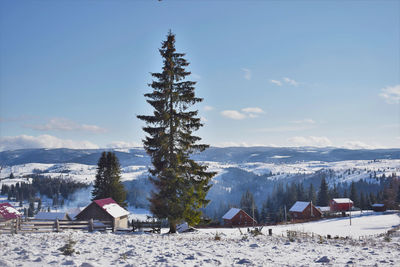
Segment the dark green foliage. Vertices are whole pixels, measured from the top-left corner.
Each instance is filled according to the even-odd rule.
[[[74,250],[76,249],[73,248],[77,242],[73,240],[71,236],[70,235],[68,239],[65,244],[65,245],[58,249],[59,250],[64,254],[62,255],[69,256],[73,255],[73,253],[79,254],[80,253]]]
[[[308,190],[308,196],[307,201],[311,201],[312,203],[316,204],[316,201],[317,197],[316,192],[312,183],[311,182]]]
[[[201,213],[200,208],[205,207],[209,201],[205,198],[210,188],[209,181],[216,174],[207,171],[207,166],[198,165],[190,156],[194,153],[204,151],[209,146],[196,143],[202,139],[192,134],[202,126],[197,110],[190,110],[191,106],[203,100],[195,96],[194,88],[195,82],[186,80],[191,73],[184,69],[190,64],[183,58],[184,54],[175,52],[175,36],[170,31],[159,52],[163,59],[162,73],[152,73],[153,81],[149,85],[154,91],[146,95],[147,101],[154,109],[153,115],[148,116],[142,115],[137,117],[147,124],[143,129],[147,135],[143,143],[146,151],[151,157],[153,167],[149,170],[152,176],[150,178],[156,189],[152,194],[150,200],[150,208],[153,214],[160,218],[168,218],[170,225],[170,232],[174,233],[177,222],[184,220],[193,225],[200,222]]]
[[[117,156],[112,152],[103,152],[98,162],[97,172],[93,190],[92,193],[92,200],[107,198],[111,198],[115,200],[120,206],[125,207],[127,206],[126,199],[126,192],[122,183],[121,182],[121,171],[119,162]]]
[[[326,178],[322,178],[319,193],[318,191],[317,205],[320,206],[328,206],[329,204],[328,186],[325,179]]]
[[[397,193],[396,200],[397,204],[399,204],[400,206],[400,184],[399,184]]]
[[[39,197],[37,208],[37,212],[39,212],[41,210],[42,206],[42,201]]]
[[[355,207],[359,207],[360,203],[359,201],[359,197],[357,191],[356,186],[354,182],[354,180],[351,184],[350,189],[350,199],[352,200]]]
[[[34,202],[30,202],[29,205],[28,212],[27,210],[28,217],[33,217],[34,215],[35,208],[34,207]]]

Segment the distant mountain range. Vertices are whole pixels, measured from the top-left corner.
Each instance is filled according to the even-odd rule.
[[[193,156],[194,159],[202,161],[210,161],[224,163],[237,163],[235,164],[256,162],[273,163],[277,164],[282,163],[294,163],[312,161],[334,162],[348,160],[365,160],[388,159],[400,159],[400,149],[378,149],[370,150],[360,149],[356,150],[333,148],[317,148],[311,147],[289,148],[263,147],[228,147],[222,148],[212,147],[201,153]],[[101,153],[106,150],[110,149],[26,149],[0,152],[0,166],[10,166],[31,163],[76,163],[90,165],[96,165]],[[122,167],[134,165],[148,165],[150,160],[143,148],[133,148],[131,149],[112,149],[117,155],[120,161]]]

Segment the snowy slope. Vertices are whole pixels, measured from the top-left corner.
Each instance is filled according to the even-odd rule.
[[[291,243],[287,237],[280,234],[277,229],[281,229],[283,234],[285,228],[278,226],[273,229],[274,236],[266,235],[267,228],[263,229],[264,235],[255,237],[247,235],[241,235],[238,229],[202,229],[197,232],[173,235],[134,233],[136,234],[89,233],[78,231],[68,231],[59,233],[0,235],[0,266],[61,266],[65,265],[76,266],[215,266],[320,266],[324,263],[335,266],[396,266],[400,257],[400,233],[396,232],[391,238],[390,242],[386,242],[383,237],[372,237],[360,239],[339,239],[297,238]],[[376,234],[392,228],[390,224],[400,224],[400,218],[395,214],[389,215],[363,216],[354,224],[355,228],[371,228],[371,234]],[[80,253],[70,256],[65,256],[57,249],[65,245],[68,237],[77,242],[74,249]],[[322,228],[330,228],[338,223],[335,219],[316,223],[304,224],[303,227]],[[379,225],[375,224],[379,219],[386,223]],[[221,240],[215,240],[215,236],[218,231]],[[242,229],[242,233],[246,233],[246,229]]]

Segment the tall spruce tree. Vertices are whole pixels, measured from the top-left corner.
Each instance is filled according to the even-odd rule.
[[[193,153],[200,152],[206,149],[209,145],[198,144],[201,138],[192,134],[203,126],[198,116],[198,111],[189,109],[195,104],[204,100],[195,96],[194,88],[195,82],[185,79],[191,73],[184,68],[190,64],[183,58],[185,54],[176,52],[175,45],[175,35],[169,32],[159,51],[163,59],[162,72],[151,74],[154,79],[149,86],[154,90],[146,95],[147,101],[154,109],[153,115],[148,116],[144,115],[136,116],[147,124],[143,129],[147,135],[143,141],[146,152],[151,156],[152,166],[149,170],[151,175],[150,179],[155,186],[156,190],[152,192],[150,199],[150,208],[152,213],[159,218],[167,218],[170,225],[170,233],[176,233],[176,224],[183,219],[193,226],[200,222],[201,212],[200,208],[205,207],[208,203],[206,195],[210,188],[209,182],[216,173],[207,171],[207,166],[201,165],[196,162],[190,157]]]
[[[317,200],[317,205],[322,206],[328,206],[329,204],[328,186],[324,177],[323,177],[321,181],[320,189],[319,190]]]
[[[95,180],[94,187],[92,193],[92,200],[112,197],[121,207],[126,207],[127,205],[125,201],[126,199],[126,192],[122,183],[121,182],[121,174],[120,165],[117,156],[112,152],[103,152],[98,162],[97,172]]]
[[[359,207],[359,199],[358,194],[354,181],[352,181],[350,188],[350,199],[352,200],[355,207]]]
[[[257,221],[259,221],[259,216],[258,209],[255,203],[253,194],[248,190],[242,195],[240,203],[240,208],[246,212],[246,213],[252,217]],[[254,218],[253,215],[253,209],[254,211]]]

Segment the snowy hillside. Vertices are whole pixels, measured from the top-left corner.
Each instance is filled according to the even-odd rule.
[[[135,233],[118,234],[97,232],[91,233],[79,231],[67,231],[59,233],[0,235],[0,266],[60,266],[64,265],[75,266],[194,266],[230,266],[234,265],[253,266],[319,266],[323,263],[335,266],[396,266],[400,257],[399,245],[400,241],[400,232],[396,232],[388,239],[383,236],[364,236],[380,234],[400,224],[400,217],[396,214],[377,214],[355,218],[352,227],[341,225],[342,221],[337,219],[326,220],[294,226],[282,226],[264,227],[261,235],[255,237],[248,235],[246,229],[242,228],[243,235],[236,229],[201,229],[196,232],[172,235]],[[342,236],[347,234],[346,229],[351,228],[351,232],[358,233],[365,237],[352,239],[330,239],[315,237],[297,237],[290,240],[286,235],[286,230],[296,227],[307,231],[314,230],[323,234],[328,230],[332,236],[338,235]],[[66,244],[68,237],[77,242],[73,248],[80,253],[65,257],[58,249]],[[272,229],[274,236],[267,236],[268,227]],[[218,232],[219,239],[215,238]]]

